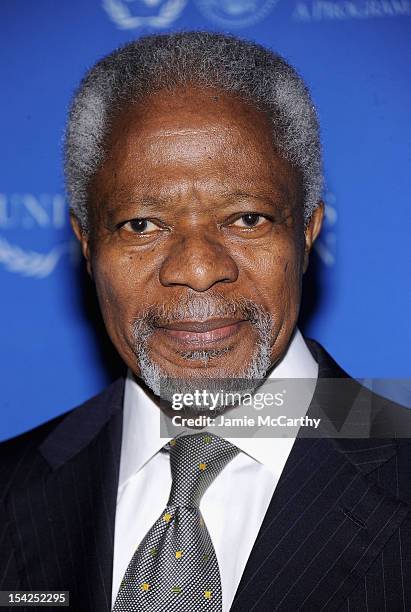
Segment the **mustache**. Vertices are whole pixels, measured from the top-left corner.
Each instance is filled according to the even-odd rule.
[[[150,305],[144,310],[140,316],[133,321],[133,327],[136,333],[152,331],[157,327],[188,320],[203,321],[212,318],[233,318],[241,320],[249,320],[252,324],[263,323],[271,326],[272,318],[270,313],[250,299],[241,296],[235,297],[227,297],[218,292],[210,295],[183,296],[177,299]]]

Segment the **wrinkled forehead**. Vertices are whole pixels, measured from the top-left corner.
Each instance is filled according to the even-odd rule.
[[[270,173],[273,157],[282,158],[276,149],[271,120],[267,112],[257,108],[247,101],[222,91],[208,88],[188,87],[171,91],[162,90],[135,102],[129,102],[120,109],[110,123],[111,127],[106,143],[111,176],[117,175],[124,169],[142,177],[150,168],[157,169],[162,165],[164,171],[174,165],[192,166],[193,170],[209,172],[216,163],[225,165],[228,172],[240,171],[256,178],[263,173]],[[295,172],[289,163],[283,160],[283,171],[294,176]]]
[[[192,86],[171,90],[161,90],[139,100],[126,102],[115,113],[110,123],[111,127],[107,142],[111,146],[129,136],[151,139],[164,139],[179,135],[184,136],[187,142],[194,140],[196,135],[209,134],[222,142],[234,137],[241,138],[250,143],[254,141],[262,147],[272,148],[273,144],[271,123],[267,112],[258,109],[250,103],[239,97],[217,89]]]

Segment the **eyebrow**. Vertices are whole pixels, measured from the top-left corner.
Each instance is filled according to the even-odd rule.
[[[167,207],[173,202],[173,198],[162,198],[151,196],[141,196],[134,198],[120,192],[112,199],[112,203],[106,202],[106,210],[110,221],[113,221],[113,217],[123,210],[127,209],[131,206],[139,206],[148,209],[155,209]],[[249,193],[244,191],[224,192],[217,195],[213,196],[213,200],[225,200],[228,204],[230,200],[257,200],[265,203],[275,208],[283,204],[287,196],[286,191],[282,189],[277,191],[270,194],[262,193]],[[113,200],[116,202],[113,207]]]
[[[271,194],[265,193],[256,193],[252,194],[247,192],[237,191],[224,194],[222,197],[227,200],[234,199],[250,199],[262,201],[269,204],[274,207],[282,203],[287,196],[287,191],[280,188],[277,192],[275,191],[271,192]]]
[[[166,200],[149,196],[145,196],[136,198],[130,197],[122,197],[121,193],[110,197],[109,200],[105,200],[104,205],[109,223],[114,223],[114,218],[122,211],[128,211],[131,206],[138,206],[150,209],[151,208],[156,208],[163,207],[167,204]]]

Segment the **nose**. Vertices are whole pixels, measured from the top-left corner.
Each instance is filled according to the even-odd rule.
[[[224,245],[214,238],[208,237],[197,232],[187,237],[182,237],[178,242],[173,244],[168,255],[162,264],[160,271],[160,281],[164,286],[183,285],[199,292],[205,292],[217,283],[224,283],[235,282],[238,277],[238,269],[235,262],[228,252]]]

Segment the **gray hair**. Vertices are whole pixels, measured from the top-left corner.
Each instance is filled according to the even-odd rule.
[[[267,113],[271,120],[275,145],[280,154],[300,172],[304,197],[304,220],[308,222],[321,197],[323,181],[320,136],[316,111],[305,83],[295,70],[279,55],[257,44],[228,35],[208,32],[184,32],[180,33],[146,36],[128,43],[97,62],[84,77],[74,97],[69,115],[65,141],[65,167],[66,183],[71,209],[84,230],[88,230],[87,193],[89,182],[102,164],[106,154],[104,143],[109,132],[111,120],[127,102],[140,99],[162,89],[173,89],[190,84],[219,89],[240,97]]]

